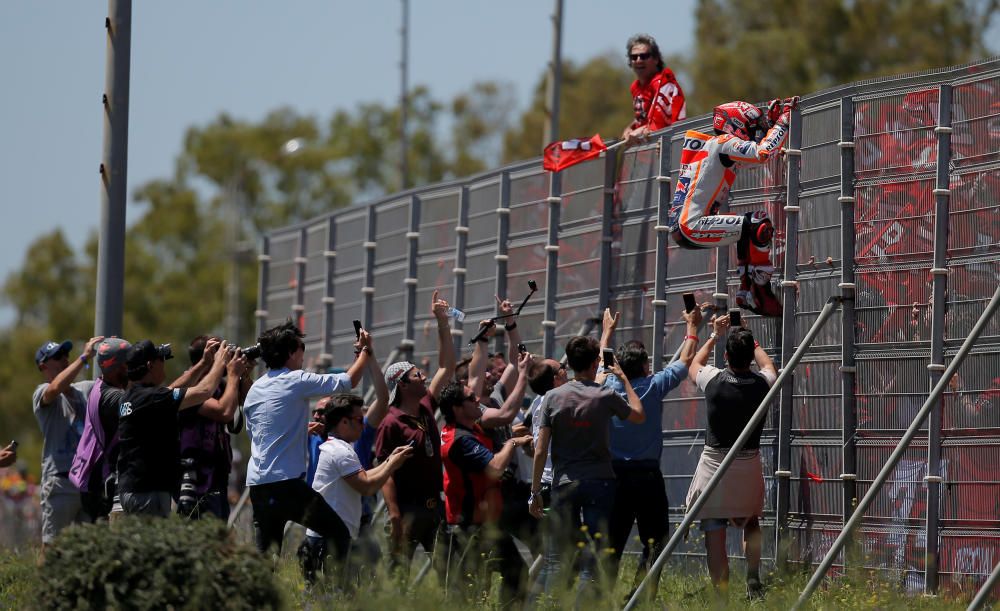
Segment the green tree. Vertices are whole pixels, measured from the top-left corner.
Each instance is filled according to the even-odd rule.
[[[603,55],[594,58],[579,66],[571,62],[563,62],[560,103],[559,132],[560,138],[587,136],[599,133],[606,139],[617,138],[633,117],[629,87],[634,78],[622,58],[612,55]],[[530,107],[521,116],[519,122],[504,135],[504,151],[503,158],[507,162],[532,158],[540,155],[544,145],[542,141],[546,119],[546,77],[544,73],[537,83]]]
[[[689,116],[706,112],[717,104],[737,98],[753,102],[780,96],[799,95],[858,80],[958,64],[987,56],[985,33],[997,11],[997,0],[917,0],[904,2],[896,0],[780,0],[762,5],[751,0],[701,0],[696,9],[695,47],[689,62],[679,67],[692,76],[690,85],[683,83],[689,102]]]
[[[222,334],[229,263],[234,242],[250,242],[263,231],[296,222],[399,189],[399,108],[368,102],[351,111],[338,111],[326,120],[278,108],[256,123],[223,114],[209,124],[188,129],[172,176],[150,181],[133,191],[126,240],[123,335],[132,340],[148,338],[173,344],[178,358],[168,363],[169,375],[179,374],[187,364],[184,348],[193,336],[208,332]],[[39,237],[29,248],[21,267],[5,280],[0,298],[15,309],[15,324],[0,331],[0,347],[8,357],[0,363],[0,433],[22,441],[20,457],[37,473],[41,438],[30,408],[31,393],[41,379],[33,360],[35,350],[45,339],[71,339],[79,346],[92,335],[97,251],[97,234],[92,234],[82,252],[76,253],[59,230]],[[409,99],[410,181],[418,186],[494,166],[499,148],[497,143],[507,124],[506,113],[513,105],[503,85],[480,82],[447,105],[434,99],[426,88],[414,88]],[[256,296],[256,260],[241,258],[241,339],[252,337]],[[453,147],[446,146],[447,122],[455,132]]]

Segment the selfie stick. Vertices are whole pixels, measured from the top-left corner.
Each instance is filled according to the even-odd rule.
[[[523,308],[531,297],[537,290],[537,283],[533,280],[528,280],[528,283],[530,291],[521,303],[514,314],[502,315],[490,318],[489,320],[490,324],[482,325],[478,333],[469,343],[469,345],[473,345],[480,339],[485,336],[485,334],[495,323],[498,320],[515,316],[519,316]]]

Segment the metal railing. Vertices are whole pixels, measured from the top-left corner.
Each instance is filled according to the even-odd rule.
[[[805,96],[793,120],[786,159],[741,169],[727,205],[734,214],[765,208],[778,226],[773,257],[785,307],[783,319],[746,318],[758,341],[783,367],[832,294],[844,297],[840,314],[818,331],[806,362],[781,382],[781,399],[766,413],[762,449],[776,457],[769,473],[764,524],[775,524],[775,537],[765,542],[765,560],[807,564],[830,543],[804,525],[818,523],[831,532],[850,517],[868,482],[871,452],[892,447],[908,427],[914,410],[940,378],[946,357],[960,346],[1000,280],[1000,145],[991,127],[998,119],[994,103],[1000,95],[1000,58],[975,64],[848,85]],[[704,115],[673,125],[645,145],[611,153],[549,176],[535,159],[460,180],[418,188],[267,233],[260,246],[259,330],[292,316],[306,327],[308,354],[328,354],[336,365],[351,361],[352,319],[362,319],[381,345],[400,345],[414,363],[432,356],[436,340],[430,324],[429,293],[437,287],[475,322],[495,312],[494,294],[517,293],[528,278],[537,280],[541,294],[525,308],[518,325],[529,350],[559,359],[564,341],[608,306],[622,312],[617,339],[643,339],[658,364],[683,337],[681,293],[691,291],[723,308],[733,301],[738,283],[730,250],[685,251],[671,244],[665,227],[684,131],[711,129]],[[941,448],[970,437],[1000,451],[1000,415],[978,407],[997,392],[987,364],[1000,347],[1000,325],[987,326],[961,372],[961,389],[944,393],[932,409],[925,456],[913,458],[932,480],[900,482],[908,500],[884,511],[860,534],[864,548],[898,550],[867,561],[870,566],[911,574],[921,590],[937,591],[940,576],[972,572],[984,580],[993,563],[968,558],[1000,558],[1000,520],[973,518],[977,496],[1000,495],[999,476],[960,476],[973,447],[959,444],[943,459]],[[687,382],[665,400],[663,466],[667,473],[700,438],[704,417],[699,393]],[[682,472],[671,471],[672,518],[684,517]],[[969,527],[986,535],[962,539]]]

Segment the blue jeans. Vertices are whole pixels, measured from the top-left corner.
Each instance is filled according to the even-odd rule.
[[[577,602],[585,597],[585,592],[596,579],[597,561],[602,549],[609,547],[608,526],[616,492],[616,481],[612,479],[584,480],[553,487],[551,509],[547,517],[547,530],[544,565],[538,579],[545,592],[551,592],[562,570],[563,556],[578,550],[577,564],[579,571]]]

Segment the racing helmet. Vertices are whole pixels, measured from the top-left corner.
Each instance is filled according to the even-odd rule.
[[[734,101],[714,107],[713,126],[716,133],[727,133],[744,140],[752,140],[759,141],[767,130],[766,120],[762,111],[752,104],[741,101]]]

